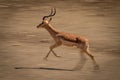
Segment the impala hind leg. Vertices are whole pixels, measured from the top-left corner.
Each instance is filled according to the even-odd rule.
[[[74,68],[73,70],[81,70],[84,66],[86,62],[86,60],[87,60],[85,56],[84,51],[81,50],[79,56],[80,54],[80,58],[78,62]]]
[[[49,51],[45,57],[44,60],[45,58],[46,60],[51,52],[57,57],[61,57],[57,55],[53,50],[53,49],[58,47],[62,44],[60,43],[57,43],[53,44],[51,47],[50,45],[50,50]]]
[[[89,47],[86,47],[85,49],[85,53],[92,59],[93,63],[95,69],[99,69],[99,66],[96,61],[94,57],[90,52]]]

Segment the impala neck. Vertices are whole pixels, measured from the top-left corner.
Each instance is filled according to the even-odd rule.
[[[57,35],[56,34],[60,33],[59,32],[59,31],[55,29],[52,25],[48,24],[45,28],[50,34],[53,38]]]

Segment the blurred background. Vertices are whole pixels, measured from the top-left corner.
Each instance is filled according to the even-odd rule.
[[[0,0],[0,79],[3,80],[22,80],[20,79],[27,80],[63,80],[115,80],[119,80],[120,78],[119,76],[120,72],[120,37],[120,29],[119,24],[120,26],[120,0]],[[90,48],[98,63],[101,67],[100,71],[95,71],[92,69],[92,65],[91,61],[88,56],[88,60],[85,65],[83,69],[78,71],[74,71],[68,72],[70,71],[51,70],[29,69],[23,69],[17,70],[13,68],[18,67],[34,67],[32,68],[41,67],[48,67],[70,69],[74,67],[79,59],[79,50],[78,50],[74,48],[62,47],[64,46],[54,50],[56,51],[58,55],[62,56],[62,58],[57,58],[55,57],[51,54],[48,61],[44,61],[43,58],[46,54],[49,49],[49,47],[53,42],[52,38],[51,37],[48,33],[48,32],[43,29],[37,29],[36,26],[40,23],[42,22],[42,17],[49,14],[52,7],[55,7],[57,10],[57,12],[53,19],[51,23],[54,27],[63,31],[84,36],[86,36],[90,41]]]

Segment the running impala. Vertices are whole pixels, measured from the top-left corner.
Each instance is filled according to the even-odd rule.
[[[55,43],[54,44],[50,46],[50,50],[49,51],[45,57],[44,60],[45,58],[46,60],[51,52],[57,57],[61,57],[59,56],[52,50],[62,45],[68,46],[72,46],[71,47],[75,46],[80,49],[81,52],[85,52],[80,54],[84,54],[84,53],[88,55],[92,60],[94,64],[95,67],[98,67],[98,64],[97,64],[95,59],[93,55],[90,53],[89,48],[89,40],[86,38],[82,36],[72,34],[65,32],[63,32],[53,27],[50,23],[50,22],[52,19],[52,17],[56,14],[56,10],[57,9],[53,8],[52,7],[51,12],[49,15],[43,17],[42,23],[41,23],[36,27],[39,28],[45,28],[49,33],[54,40]]]

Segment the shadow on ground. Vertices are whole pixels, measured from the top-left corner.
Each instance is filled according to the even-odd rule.
[[[48,70],[52,70],[65,71],[75,71],[72,69],[68,69],[56,68],[44,67],[16,67],[13,69],[35,69]]]

